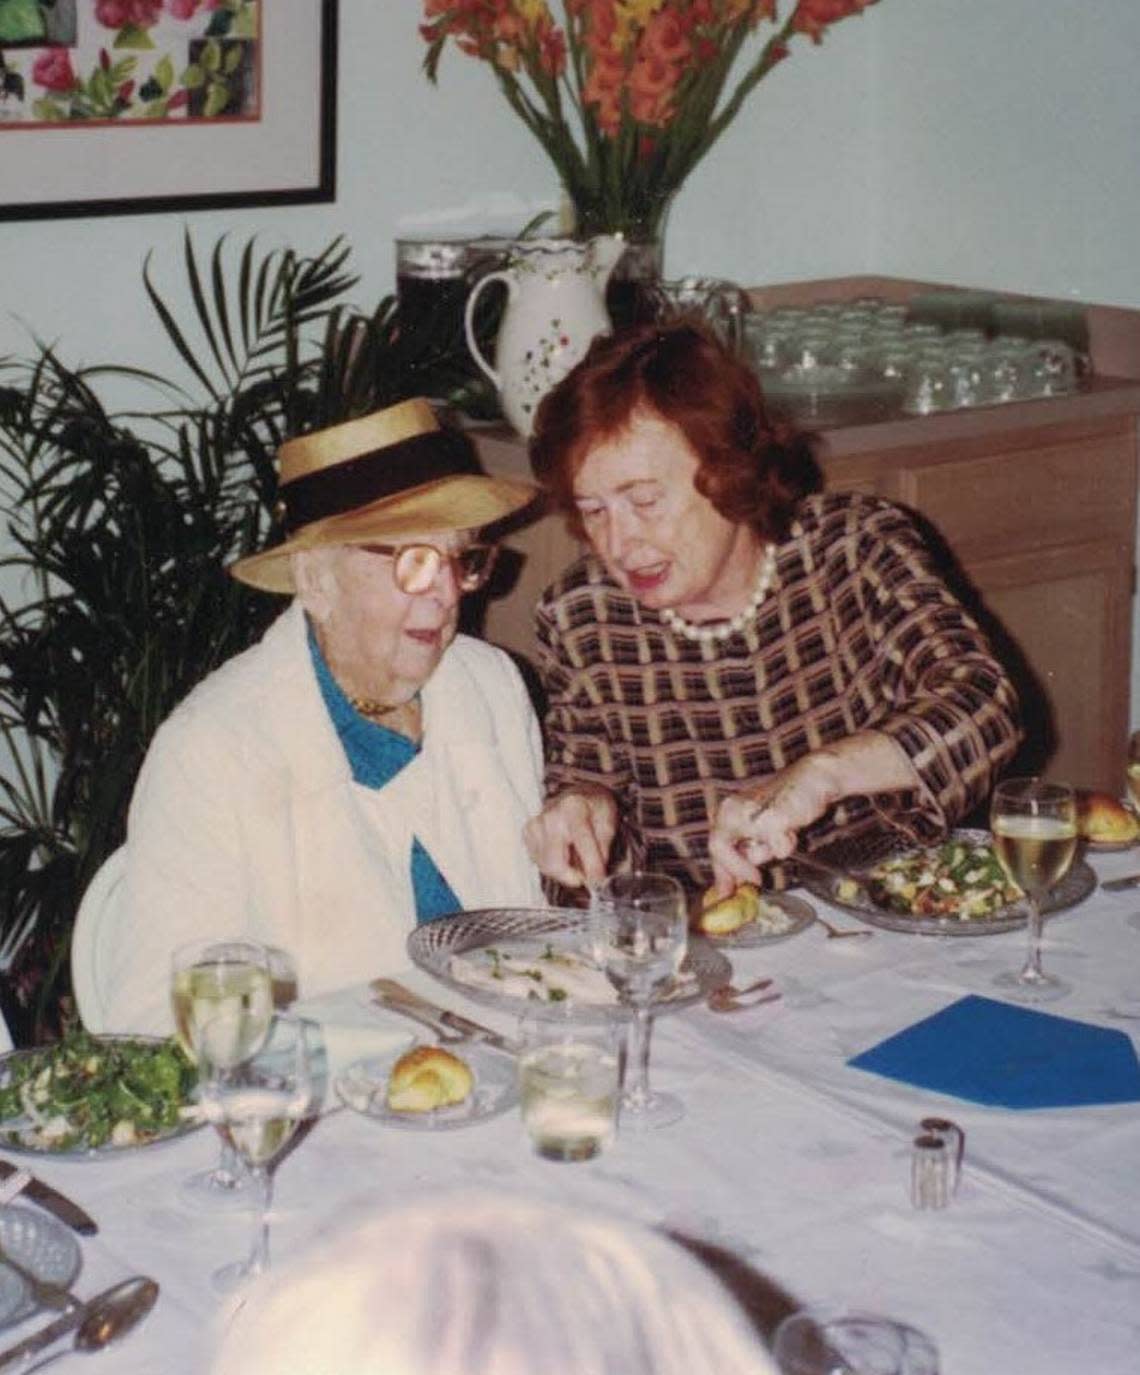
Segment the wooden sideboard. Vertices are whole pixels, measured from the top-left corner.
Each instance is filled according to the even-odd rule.
[[[924,521],[962,595],[981,618],[1021,690],[1028,737],[1017,767],[1043,770],[1081,786],[1121,793],[1129,722],[1140,417],[1140,379],[1098,376],[1074,396],[820,429],[818,453],[828,487],[879,494],[913,509]],[[533,661],[532,609],[543,587],[577,552],[558,517],[542,515],[508,534],[507,580],[487,602],[481,631],[519,656]],[[523,441],[503,430],[475,432],[488,470],[529,476]],[[850,279],[850,295],[882,288],[882,279]],[[783,287],[779,299],[796,299]]]

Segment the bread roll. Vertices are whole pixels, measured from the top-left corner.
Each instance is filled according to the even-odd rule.
[[[1081,791],[1078,795],[1078,828],[1080,835],[1095,843],[1128,843],[1140,837],[1140,820],[1122,803],[1110,795],[1101,792]]]
[[[761,898],[759,890],[752,883],[742,883],[727,897],[716,901],[713,889],[704,895],[702,910],[697,918],[696,927],[705,934],[714,935],[730,934],[757,918],[761,909]]]
[[[463,1102],[472,1091],[474,1080],[470,1068],[461,1059],[438,1046],[422,1045],[413,1048],[398,1059],[390,1072],[386,1096],[388,1107],[397,1112],[426,1112]]]

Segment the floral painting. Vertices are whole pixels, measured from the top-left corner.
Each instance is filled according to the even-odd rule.
[[[260,0],[0,0],[0,134],[67,126],[147,121],[258,121],[261,116]]]

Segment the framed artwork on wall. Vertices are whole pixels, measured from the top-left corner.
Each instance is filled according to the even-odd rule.
[[[335,199],[337,0],[0,0],[0,220],[9,220],[282,205]]]

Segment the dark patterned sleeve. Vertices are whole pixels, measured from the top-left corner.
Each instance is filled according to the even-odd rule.
[[[598,620],[589,588],[584,588],[562,596],[548,594],[538,605],[536,616],[537,662],[548,705],[543,730],[546,756],[545,791],[547,798],[585,783],[609,788],[618,800],[620,814],[624,815],[630,772],[628,759],[619,742],[612,741],[607,725],[606,688],[609,676],[608,667],[600,662]]]
[[[900,509],[886,505],[876,508],[863,525],[858,544],[863,610],[876,648],[880,685],[890,710],[874,727],[900,744],[923,783],[920,793],[907,799],[875,798],[875,806],[889,819],[925,840],[937,837],[987,799],[1001,769],[1011,759],[1021,739],[1017,694],[984,635],[940,576],[931,551],[913,522]]]

